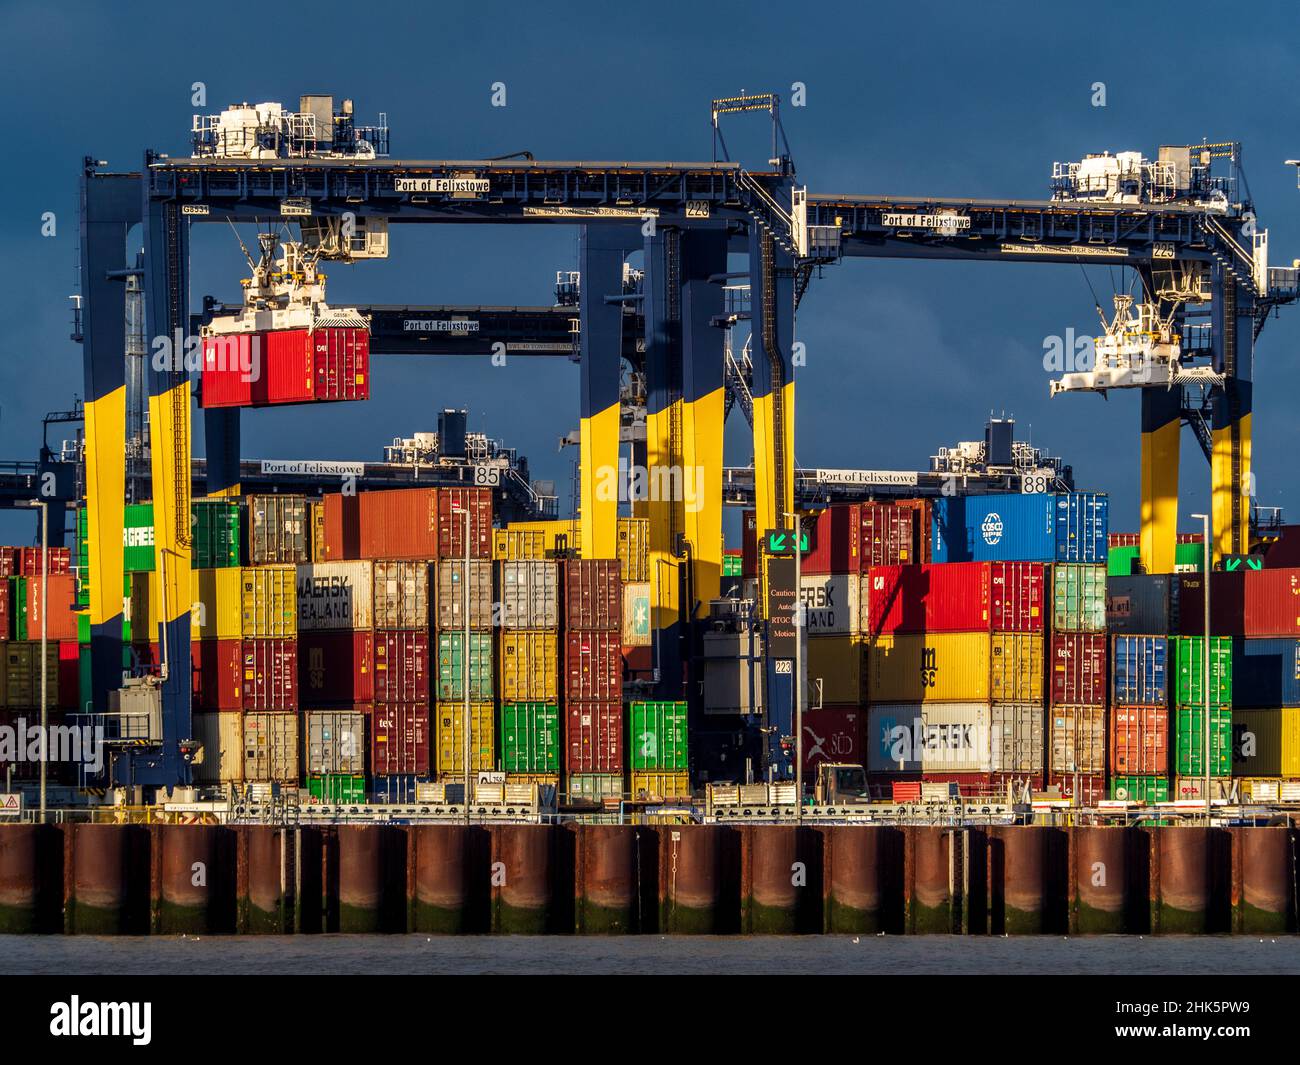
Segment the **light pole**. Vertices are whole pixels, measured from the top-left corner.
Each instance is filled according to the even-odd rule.
[[[48,605],[48,503],[44,500],[29,500],[26,505],[40,508],[41,539],[40,642],[39,672],[40,682],[41,757],[39,772],[39,819],[42,824],[46,822],[47,802],[47,765],[49,756],[48,733],[48,632],[47,627]]]
[[[1210,767],[1211,721],[1211,651],[1212,647],[1211,624],[1211,535],[1210,514],[1192,514],[1192,518],[1201,518],[1203,526],[1204,621],[1203,682],[1204,726],[1203,768],[1204,772],[1203,784],[1206,824],[1210,823],[1211,811],[1210,787],[1211,783]]]
[[[802,656],[806,617],[801,592],[801,523],[798,515],[786,512],[783,516],[790,521],[793,532],[794,562],[794,605],[795,653],[792,682],[795,696],[794,715],[796,806],[796,825],[802,822],[803,797],[802,740],[802,724],[805,695],[803,678],[804,672]]]
[[[470,582],[471,542],[471,510],[467,499],[463,507],[452,506],[453,511],[460,509],[464,516],[464,544],[465,548],[463,582],[464,640],[462,661],[463,707],[462,747],[463,763],[465,822],[469,825],[471,792],[470,777],[470,760],[471,744],[470,739],[471,717],[470,684],[470,658],[471,630],[470,615],[471,605]]]

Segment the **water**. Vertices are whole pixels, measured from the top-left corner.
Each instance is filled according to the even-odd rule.
[[[1300,974],[1300,937],[997,937],[893,936],[727,937],[647,936],[619,938],[544,936],[475,936],[461,937],[326,935],[275,937],[144,937],[0,936],[0,974],[143,974],[171,973],[308,975],[319,974],[754,974],[990,974],[1199,975]]]

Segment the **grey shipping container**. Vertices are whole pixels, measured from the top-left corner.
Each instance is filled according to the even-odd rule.
[[[428,599],[429,563],[416,560],[394,560],[374,562],[374,628],[379,629],[426,629],[429,623],[429,603]]]
[[[291,713],[259,713],[244,713],[244,780],[249,783],[264,782],[296,783],[299,778],[299,716]]]
[[[309,711],[305,713],[306,732],[304,753],[305,759],[305,774],[310,775],[325,775],[329,774],[362,775],[365,769],[365,719],[363,714],[343,711]]]
[[[1179,632],[1179,594],[1180,576],[1175,574],[1140,574],[1136,575],[1108,577],[1106,615],[1108,631],[1113,634],[1168,634]]]
[[[559,564],[552,561],[503,561],[501,567],[502,624],[505,629],[535,630],[556,629],[559,616]]]
[[[296,495],[260,495],[248,497],[248,558],[253,565],[276,564],[296,564],[311,562],[311,544],[308,506],[305,497]]]
[[[437,603],[436,617],[437,627],[440,631],[461,630],[465,627],[464,609],[465,593],[464,575],[466,562],[462,559],[445,559],[438,563],[435,594]],[[470,608],[470,628],[474,630],[490,630],[493,626],[492,565],[490,560],[471,560],[469,574]]]

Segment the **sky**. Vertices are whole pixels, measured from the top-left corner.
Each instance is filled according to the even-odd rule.
[[[812,192],[1046,199],[1053,162],[1104,150],[1155,153],[1159,144],[1237,139],[1274,265],[1300,258],[1300,191],[1286,159],[1300,157],[1300,10],[1292,3],[1249,3],[1249,16],[1224,24],[1221,3],[1183,2],[1172,19],[1158,5],[1100,2],[1079,11],[1033,3],[821,3],[804,11],[787,3],[487,5],[313,3],[309,15],[272,5],[229,2],[203,14],[185,4],[0,2],[0,84],[10,105],[0,189],[10,220],[0,271],[0,323],[10,356],[0,362],[0,461],[36,458],[43,413],[67,408],[82,391],[81,349],[68,338],[77,253],[77,176],[83,155],[138,170],[146,147],[185,156],[192,114],[247,100],[295,102],[302,92],[353,98],[360,123],[387,113],[394,157],[468,159],[529,149],[538,159],[710,159],[709,100],[741,91],[777,91],[800,182]],[[1104,303],[1126,283],[1106,269],[1047,264],[909,262],[853,259],[827,268],[805,296],[796,326],[808,363],[797,371],[796,460],[802,466],[923,470],[938,446],[980,437],[989,413],[1014,415],[1020,435],[1072,464],[1079,487],[1112,493],[1112,529],[1137,529],[1138,395],[1048,397],[1044,338],[1098,331],[1092,289]],[[566,360],[390,359],[376,360],[370,401],[245,415],[243,457],[378,460],[392,438],[435,428],[438,409],[467,406],[471,425],[528,455],[534,477],[553,478],[567,497],[576,451],[557,444],[578,422],[578,367]],[[390,260],[329,269],[330,303],[550,304],[556,270],[577,269],[577,229],[559,226],[397,228]],[[1254,454],[1258,499],[1300,521],[1300,495],[1292,475],[1300,306],[1268,323],[1256,348]],[[207,293],[234,298],[245,266],[230,230],[208,225],[193,239],[192,307]],[[1188,430],[1183,433],[1183,529],[1208,498],[1208,466]],[[768,153],[765,116],[739,116],[726,130],[734,159],[761,169]],[[728,465],[746,465],[753,453],[740,411],[728,423]],[[28,543],[32,518],[0,514],[0,539]],[[191,106],[193,83],[205,83],[208,107]],[[491,106],[495,82],[506,84],[506,107]],[[805,106],[788,106],[795,82],[805,86]],[[41,235],[44,212],[54,212],[56,235]],[[1093,106],[1095,82],[1105,83],[1105,107]]]

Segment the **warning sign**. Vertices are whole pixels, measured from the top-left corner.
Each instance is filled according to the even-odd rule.
[[[20,815],[22,810],[22,798],[20,794],[12,793],[0,793],[0,817],[16,817]]]

